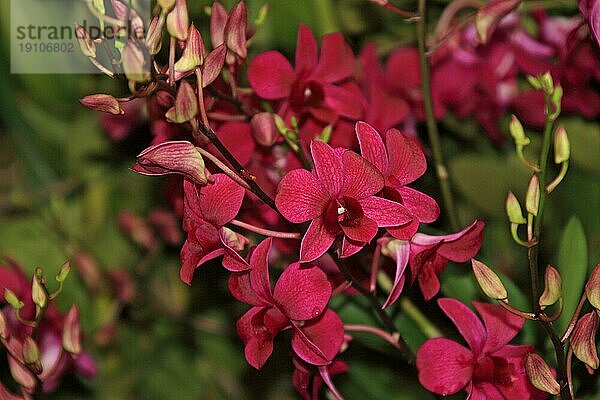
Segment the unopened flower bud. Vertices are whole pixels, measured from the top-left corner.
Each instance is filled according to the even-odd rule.
[[[75,270],[78,275],[85,283],[91,291],[95,291],[99,289],[99,288],[102,283],[102,278],[99,266],[97,264],[93,258],[87,253],[80,251],[75,254],[73,259],[74,263]]]
[[[196,67],[203,64],[206,51],[201,34],[192,23],[190,26],[186,46],[180,59],[174,64],[175,71],[180,72],[185,72],[193,70]]]
[[[33,275],[31,293],[32,299],[35,305],[41,309],[46,307],[48,300],[48,294],[43,282],[43,277],[40,268],[36,268]]]
[[[595,336],[598,328],[599,318],[596,311],[592,311],[592,312],[584,314],[578,321],[572,333],[570,340],[574,355],[595,371],[599,365],[598,353],[597,355]]]
[[[496,273],[483,263],[472,258],[472,266],[475,277],[484,294],[490,298],[497,300],[502,300],[507,298],[508,296],[506,289],[499,278]]]
[[[120,229],[131,238],[134,242],[148,250],[152,250],[156,248],[156,242],[153,231],[145,221],[139,217],[129,212],[121,212],[119,215],[118,221]]]
[[[29,391],[33,390],[36,386],[37,382],[35,377],[31,371],[23,365],[22,361],[15,358],[9,355],[8,360],[8,364],[10,372],[13,378],[18,384]]]
[[[476,15],[475,22],[476,29],[482,43],[487,43],[489,39],[500,22],[503,18],[519,6],[522,0],[500,0],[496,1],[492,1],[486,4],[479,9]]]
[[[39,359],[40,355],[39,349],[37,343],[29,336],[27,336],[23,343],[22,351],[23,359],[26,364],[32,364],[36,363]]]
[[[174,106],[167,111],[165,115],[167,119],[175,123],[183,123],[191,120],[198,114],[198,104],[194,88],[186,81],[182,81],[178,90]]]
[[[155,55],[159,53],[161,49],[162,45],[162,33],[164,26],[165,21],[164,17],[160,16],[155,16],[151,21],[149,25],[145,40],[146,45],[148,49],[149,55]]]
[[[175,5],[175,1],[177,0],[158,0],[157,2],[161,8],[163,13],[167,13],[171,11]]]
[[[546,72],[538,78],[541,84],[542,89],[547,93],[552,95],[554,92],[554,85],[553,81],[552,76],[550,72]]]
[[[558,395],[560,391],[560,386],[554,377],[550,368],[544,360],[538,355],[534,353],[530,353],[526,355],[525,362],[525,367],[528,378],[534,387],[540,390],[554,395]]]
[[[137,163],[130,169],[143,175],[148,175],[152,176],[156,175],[179,174],[199,185],[205,185],[207,182],[207,177],[205,171],[205,165],[201,155],[192,143],[185,141],[170,141],[151,146],[138,155]]]
[[[511,192],[509,192],[506,201],[506,211],[508,218],[511,223],[520,224],[525,224],[526,220],[523,216],[521,207],[519,202],[515,195]]]
[[[5,317],[2,311],[0,309],[0,338],[5,340],[9,337],[9,332],[7,322]]]
[[[539,201],[540,195],[539,182],[537,177],[538,176],[534,174],[531,179],[526,193],[526,208],[527,212],[535,216],[537,216],[538,211],[539,207]]]
[[[273,118],[273,114],[266,112],[262,112],[254,115],[251,120],[251,131],[254,138],[257,143],[262,146],[269,147],[275,144],[279,138],[279,134]]]
[[[539,299],[539,304],[542,310],[551,305],[556,303],[562,296],[562,291],[561,287],[562,283],[561,278],[559,271],[552,266],[548,265],[545,272],[544,279],[545,283],[545,287],[543,292]]]
[[[142,49],[136,43],[131,40],[128,40],[122,52],[122,64],[126,76],[130,81],[139,82],[145,82],[151,79],[151,75],[149,69],[149,59]]]
[[[555,131],[553,136],[554,142],[554,160],[556,164],[559,164],[568,161],[570,157],[570,145],[568,137],[567,132],[563,125],[560,125]]]
[[[17,310],[18,310],[24,307],[24,303],[20,300],[18,298],[14,292],[7,288],[5,288],[4,293],[4,297],[7,303],[13,308]]]
[[[176,0],[174,8],[171,10],[167,16],[167,29],[170,35],[175,38],[181,41],[185,41],[187,39],[189,23],[189,19],[186,0]]]
[[[81,352],[81,331],[79,311],[75,305],[72,305],[64,320],[62,336],[62,345],[65,350],[70,353],[76,355]]]
[[[277,114],[273,114],[274,120],[275,125],[281,135],[285,135],[287,133],[288,129],[288,128],[284,120]]]
[[[523,127],[521,123],[515,115],[512,115],[511,120],[509,124],[509,129],[510,133],[514,140],[517,146],[525,146],[529,144],[530,140],[525,134]]]
[[[78,24],[75,24],[75,31],[76,35],[80,48],[82,52],[85,56],[95,58],[96,56],[96,47],[94,42],[92,38],[84,27]]]
[[[596,309],[600,309],[600,263],[595,266],[585,286],[585,290],[588,300],[592,306]]]
[[[120,104],[118,100],[112,96],[107,94],[92,94],[94,95],[89,95],[79,100],[80,104],[87,108],[95,111],[99,111],[109,113],[115,115],[120,115],[125,113],[120,106]]]
[[[71,265],[69,261],[68,261],[64,263],[59,272],[56,276],[56,280],[61,283],[65,281],[70,272],[71,268]]]
[[[239,58],[244,59],[247,57],[246,35],[247,23],[247,10],[244,2],[241,1],[231,10],[224,30],[224,34],[226,38],[226,44],[227,48],[237,55]]]

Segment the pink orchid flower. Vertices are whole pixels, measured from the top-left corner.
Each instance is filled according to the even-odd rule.
[[[188,235],[180,253],[182,265],[180,272],[181,279],[187,284],[191,283],[195,269],[202,264],[223,254],[225,246],[232,246],[240,251],[248,242],[246,238],[223,226],[229,222],[238,214],[245,194],[244,189],[224,174],[214,174],[214,182],[201,187],[187,180],[184,180],[184,205],[183,228]]]
[[[406,278],[406,267],[410,264],[412,282],[418,280],[421,291],[426,301],[430,300],[439,292],[440,284],[438,276],[442,273],[450,260],[456,262],[464,262],[475,256],[482,244],[484,221],[476,221],[461,231],[453,234],[441,236],[432,236],[420,233],[415,234],[410,240],[401,240],[384,237],[378,240],[384,254],[392,258],[396,263],[395,277],[387,299],[383,306],[385,308],[396,302],[402,291]]]
[[[254,306],[241,317],[237,324],[238,333],[245,345],[245,356],[249,364],[258,369],[262,367],[272,353],[274,337],[282,330],[293,329],[291,344],[296,355],[309,364],[321,366],[330,364],[338,352],[344,338],[342,321],[336,313],[326,308],[332,293],[332,289],[325,273],[316,266],[306,268],[297,263],[290,264],[280,276],[274,288],[271,288],[268,266],[268,254],[273,240],[269,237],[259,244],[251,255],[249,264],[251,271],[234,273],[229,278],[228,287],[233,296],[243,302]]]
[[[333,123],[341,116],[353,119],[359,119],[363,113],[363,104],[356,96],[356,92],[349,89],[348,82],[354,71],[354,56],[350,47],[345,41],[341,33],[332,33],[323,37],[320,54],[317,58],[317,44],[314,35],[306,25],[301,24],[299,28],[294,68],[282,54],[276,51],[268,51],[257,56],[251,61],[248,70],[248,80],[259,97],[271,100],[285,100],[278,113],[283,116],[294,114],[298,116],[307,113],[324,122]]]
[[[335,149],[320,141],[314,141],[310,144],[315,167],[312,172],[302,169],[293,170],[284,177],[279,184],[275,201],[278,209],[290,222],[297,223],[312,221],[301,243],[300,262],[313,261],[325,253],[339,235],[343,235],[341,250],[341,257],[347,257],[357,252],[375,237],[379,227],[386,227],[402,225],[410,221],[413,217],[402,204],[373,195],[384,188],[384,178],[371,163],[354,152],[339,148]]]
[[[467,343],[468,348],[447,338],[436,338],[426,341],[417,353],[417,368],[419,372],[419,380],[426,389],[444,396],[454,394],[464,388],[468,394],[467,400],[495,400],[516,399],[525,400],[546,398],[547,394],[536,389],[530,384],[525,372],[524,359],[527,354],[534,351],[533,346],[508,344],[518,333],[525,322],[523,318],[515,315],[500,307],[491,304],[475,302],[473,304],[483,319],[483,323],[468,307],[454,299],[443,298],[438,300],[439,306],[455,325]]]
[[[415,140],[408,138],[396,129],[390,129],[384,134],[385,144],[380,135],[370,124],[358,121],[355,127],[356,134],[358,138],[362,156],[376,167],[385,179],[382,196],[389,199],[403,204],[413,217],[407,224],[394,227],[388,227],[387,231],[395,237],[401,239],[408,239],[417,231],[420,222],[430,223],[438,218],[440,211],[439,207],[433,198],[407,186],[423,175],[427,168],[425,156]]]

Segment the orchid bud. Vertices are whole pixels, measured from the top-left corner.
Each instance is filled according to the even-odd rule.
[[[37,344],[30,336],[26,336],[23,342],[22,351],[23,359],[26,364],[33,364],[38,361],[40,356],[40,352]]]
[[[24,388],[31,391],[35,388],[37,383],[36,378],[30,370],[19,360],[9,355],[8,360],[8,365],[12,376],[17,383]]]
[[[70,353],[76,355],[81,352],[81,331],[79,311],[75,305],[72,305],[64,320],[62,336],[62,345],[65,350]]]
[[[220,230],[220,236],[222,241],[229,247],[234,250],[238,252],[242,251],[249,242],[247,238],[230,229],[226,227],[222,227]]]
[[[115,115],[121,115],[125,113],[120,106],[120,104],[118,100],[112,96],[107,94],[92,94],[94,95],[89,95],[79,100],[80,104],[87,108],[95,111],[99,111],[109,113]]]
[[[527,190],[526,197],[526,208],[527,212],[535,216],[538,214],[540,194],[539,183],[537,176],[534,174],[531,179]]]
[[[176,0],[158,0],[157,2],[161,8],[163,13],[167,13],[171,11],[174,8]]]
[[[508,218],[511,223],[518,224],[525,224],[526,220],[523,216],[521,207],[519,202],[515,195],[511,192],[509,192],[506,201],[506,211]]]
[[[227,50],[225,46],[221,44],[210,52],[206,57],[203,67],[202,74],[202,87],[205,88],[217,79],[223,68],[225,61]]]
[[[525,146],[530,143],[530,139],[526,136],[522,125],[518,118],[514,115],[512,115],[511,120],[509,124],[509,129],[510,133],[514,140],[517,146]]]
[[[148,250],[153,250],[156,246],[156,241],[152,230],[144,220],[133,214],[126,212],[120,212],[118,221],[120,229],[130,237],[134,242]]]
[[[247,55],[246,31],[247,25],[247,10],[244,2],[241,1],[231,10],[224,30],[224,34],[226,38],[226,47],[242,59],[246,59]]]
[[[127,78],[131,81],[138,82],[145,82],[151,79],[151,75],[148,67],[149,65],[149,61],[141,48],[136,43],[131,40],[128,40],[122,52],[122,61],[123,69]]]
[[[275,126],[281,135],[285,135],[287,133],[288,129],[288,128],[285,122],[282,117],[281,117],[277,114],[273,114]]]
[[[545,72],[543,75],[539,76],[539,81],[541,85],[542,90],[544,90],[544,92],[552,95],[555,92],[553,80],[551,75],[550,72]]]
[[[175,101],[175,105],[168,110],[165,115],[168,120],[175,123],[183,123],[191,120],[198,114],[198,104],[194,88],[186,81],[182,81],[178,90]]]
[[[487,43],[492,34],[503,18],[518,7],[522,0],[497,0],[489,2],[480,8],[477,13],[475,19],[475,24],[477,32],[482,43]]]
[[[539,304],[542,310],[551,305],[556,303],[562,296],[561,285],[561,277],[559,271],[552,266],[548,265],[545,272],[544,278],[545,284],[545,288],[542,294],[539,299]]]
[[[171,10],[167,16],[167,20],[166,22],[168,31],[171,36],[181,41],[185,41],[188,36],[188,32],[189,20],[186,0],[176,0],[174,8]]]
[[[13,309],[18,310],[19,310],[24,307],[24,303],[20,300],[18,298],[14,292],[7,288],[5,288],[4,293],[4,297],[6,301]]]
[[[7,322],[5,317],[2,311],[0,309],[0,338],[5,340],[9,337],[9,332]]]
[[[179,174],[199,185],[205,185],[207,182],[207,177],[205,171],[205,165],[201,155],[192,143],[185,141],[170,141],[151,146],[138,155],[136,164],[131,169],[136,172],[145,175],[155,176],[156,175]]]
[[[570,343],[573,350],[574,355],[588,366],[594,370],[598,368],[599,364],[598,354],[597,354],[595,337],[598,328],[599,318],[595,310],[583,315],[577,322],[570,339]]]
[[[94,42],[92,38],[84,27],[78,24],[75,24],[75,31],[76,35],[81,51],[85,56],[95,58],[96,56],[96,47]]]
[[[540,356],[534,353],[530,353],[526,355],[525,362],[525,367],[528,378],[534,387],[540,390],[557,396],[560,392],[560,386],[554,377],[550,368]]]
[[[100,269],[97,264],[92,257],[88,254],[82,251],[78,251],[74,256],[74,262],[75,270],[80,278],[84,281],[91,291],[95,291],[99,289],[103,279],[101,275]]]
[[[71,269],[71,265],[69,261],[68,261],[64,263],[59,272],[56,276],[56,280],[61,283],[65,281]]]
[[[254,138],[257,143],[262,146],[269,147],[275,144],[279,138],[279,134],[273,118],[273,114],[266,112],[262,112],[254,115],[251,120],[251,131]]]
[[[159,53],[161,49],[162,45],[162,33],[164,26],[165,21],[164,17],[155,16],[151,21],[149,25],[145,40],[146,45],[148,49],[149,54],[153,56]]]
[[[257,16],[254,21],[255,26],[258,26],[262,25],[265,21],[267,17],[269,8],[267,3],[266,3],[262,6],[261,6],[258,12]]]
[[[333,125],[329,124],[324,128],[319,136],[319,140],[324,142],[327,143],[328,143],[331,137],[332,131],[332,126]]]
[[[600,309],[600,263],[595,266],[585,286],[585,290],[588,300],[592,306],[596,309]]]
[[[180,59],[174,64],[175,71],[180,72],[185,72],[193,70],[196,67],[203,64],[206,51],[201,34],[195,27],[192,22],[189,29],[188,38],[186,42],[186,46]]]
[[[36,268],[33,275],[31,293],[32,299],[35,305],[41,309],[46,307],[48,300],[48,294],[43,282],[44,279],[41,273],[41,268]]]
[[[559,164],[568,161],[570,157],[570,145],[568,137],[567,132],[563,125],[560,125],[555,131],[553,136],[554,146],[554,160],[556,164]]]
[[[497,274],[482,262],[472,259],[472,266],[475,278],[476,278],[477,282],[484,293],[487,297],[497,300],[505,300],[508,296],[506,289]]]

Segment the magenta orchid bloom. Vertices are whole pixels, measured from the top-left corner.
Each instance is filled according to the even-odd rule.
[[[343,234],[341,257],[347,257],[357,252],[375,237],[379,227],[386,227],[402,225],[410,221],[413,217],[402,204],[373,195],[384,188],[384,178],[371,163],[354,152],[339,148],[335,149],[320,141],[312,141],[311,149],[315,167],[312,172],[302,169],[293,170],[286,175],[279,184],[275,201],[278,209],[290,222],[297,223],[312,221],[301,243],[300,262],[310,262],[324,254],[333,243],[338,235]]]
[[[306,25],[301,24],[299,28],[294,68],[282,54],[276,51],[268,51],[257,56],[251,61],[247,71],[250,84],[259,97],[270,100],[285,100],[277,114],[284,116],[291,114],[298,116],[308,113],[318,120],[332,124],[341,116],[353,119],[359,119],[364,112],[362,101],[356,98],[356,92],[350,89],[351,84],[347,82],[353,76],[355,60],[351,48],[345,41],[341,33],[332,33],[323,37],[320,54],[317,58],[317,44],[314,35]]]
[[[272,290],[270,283],[268,265],[268,256],[272,240],[268,238],[259,244],[251,255],[249,264],[251,271],[234,273],[229,278],[228,287],[233,296],[243,302],[254,306],[241,317],[237,324],[238,333],[245,345],[245,356],[249,364],[258,369],[262,367],[273,351],[273,339],[281,330],[292,329],[292,347],[297,356],[309,364],[320,366],[330,364],[338,352],[343,340],[343,323],[336,313],[326,308],[332,293],[332,289],[325,273],[316,266],[306,268],[297,263],[290,264],[281,275]]]
[[[405,270],[410,263],[412,282],[418,280],[423,296],[427,302],[439,292],[440,284],[438,276],[442,273],[450,260],[457,262],[464,262],[472,258],[479,251],[483,237],[483,229],[485,225],[482,221],[476,221],[458,233],[442,236],[432,236],[420,233],[416,234],[409,240],[400,240],[387,237],[380,238],[378,242],[382,247],[382,253],[396,261],[396,269],[393,283],[383,308],[387,308],[396,302],[402,292],[406,278]]]
[[[454,234],[439,236],[434,236],[418,233],[413,236],[410,241],[410,268],[413,281],[417,279],[425,300],[429,300],[439,292],[440,284],[438,277],[445,269],[449,261],[460,263],[466,262],[476,255],[482,245],[485,222],[477,220],[466,228]]]
[[[355,129],[358,139],[362,156],[376,167],[383,176],[385,180],[383,191],[383,197],[403,204],[413,217],[408,223],[400,226],[388,227],[387,231],[396,238],[403,239],[409,239],[417,231],[420,222],[430,223],[438,218],[440,211],[439,207],[434,199],[416,190],[406,186],[424,174],[427,168],[425,156],[415,140],[408,138],[396,129],[390,129],[385,134],[385,144],[378,132],[371,126],[364,122],[357,122]]]
[[[417,368],[419,372],[419,380],[426,389],[444,396],[454,394],[464,388],[468,394],[468,400],[499,400],[512,399],[529,400],[546,398],[547,394],[536,389],[530,384],[525,372],[524,361],[526,355],[534,350],[533,346],[507,344],[518,334],[524,323],[524,319],[498,306],[485,303],[472,302],[483,319],[483,323],[468,307],[454,299],[444,298],[438,300],[439,306],[455,325],[467,343],[469,349],[447,338],[436,338],[426,341],[417,353]]]
[[[238,214],[244,197],[244,189],[224,174],[214,174],[214,182],[201,187],[187,180],[184,180],[184,207],[183,228],[188,235],[180,253],[182,265],[180,272],[181,279],[187,284],[191,283],[195,269],[202,264],[223,254],[226,245],[241,251],[248,242],[246,238],[223,226],[229,222]]]

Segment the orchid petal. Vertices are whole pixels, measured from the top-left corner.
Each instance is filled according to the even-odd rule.
[[[250,259],[250,264],[252,265],[252,269],[250,272],[250,278],[252,287],[256,294],[265,301],[272,304],[273,301],[268,266],[268,257],[272,242],[272,238],[269,237],[258,244],[252,253]]]
[[[301,223],[313,219],[322,214],[328,203],[329,195],[321,183],[313,173],[303,169],[297,169],[291,171],[285,175],[279,184],[275,201],[278,209],[286,219],[294,223]]]
[[[203,186],[200,190],[199,199],[202,215],[209,222],[218,227],[222,226],[234,219],[240,209],[245,193],[244,189],[225,174],[213,174],[214,183]]]
[[[352,240],[359,242],[370,242],[377,233],[378,229],[377,223],[371,219],[365,216],[358,219],[353,220],[351,224],[347,224],[341,223],[340,225],[345,235]]]
[[[422,175],[423,175],[427,167],[425,156],[416,141],[407,137],[396,129],[389,129],[385,135],[385,140],[387,152],[389,160],[389,167],[388,174],[394,178],[394,186],[402,186],[412,182]]]
[[[438,304],[445,314],[450,318],[461,334],[471,349],[475,356],[481,355],[487,336],[483,325],[475,313],[462,303],[456,300],[448,298],[438,298]]]
[[[405,279],[404,273],[408,263],[410,251],[410,243],[407,241],[401,241],[393,247],[393,254],[389,255],[396,261],[396,269],[394,281],[390,290],[388,297],[382,307],[384,309],[396,302],[401,293]]]
[[[295,65],[297,73],[312,71],[317,66],[317,44],[314,35],[308,26],[304,24],[300,24],[297,37],[295,60]]]
[[[319,62],[311,77],[316,78],[328,83],[333,83],[350,77],[354,71],[354,55],[350,47],[340,32],[325,35],[322,39]]]
[[[405,224],[409,222],[413,219],[412,216],[405,206],[399,203],[376,196],[372,196],[359,201],[365,215],[366,216],[376,221],[377,225],[380,227],[392,227]]]
[[[275,285],[273,296],[275,300],[281,307],[285,315],[292,320],[308,320],[313,319],[321,315],[329,300],[332,289],[325,273],[319,267],[301,268],[299,263],[293,263],[286,268]]]
[[[258,96],[267,99],[279,99],[287,97],[291,92],[292,85],[296,79],[296,73],[287,59],[280,53],[276,51],[268,51],[258,55],[252,59],[249,65],[247,74],[250,84]]]
[[[364,122],[360,121],[356,123],[355,130],[359,143],[362,156],[371,163],[385,176],[388,168],[388,159],[385,146],[379,133],[370,125]]]
[[[325,253],[334,242],[336,235],[327,230],[324,224],[322,217],[318,217],[312,221],[301,242],[300,257],[299,262],[308,262],[316,259]]]
[[[345,151],[342,157],[343,171],[345,174],[345,183],[342,190],[344,195],[360,200],[379,192],[384,187],[384,181],[383,177],[376,167],[365,159],[352,151]]]
[[[335,152],[333,148],[324,142],[313,140],[311,143],[311,153],[313,157],[316,173],[318,178],[332,197],[337,197],[345,181],[344,170],[345,172],[344,166],[342,162],[342,158]]]
[[[358,98],[356,93],[342,86],[329,84],[324,84],[323,89],[325,97],[325,104],[331,109],[335,110],[338,114],[348,118],[356,120],[363,117],[364,111],[363,103],[361,97]]]
[[[339,351],[344,339],[343,323],[337,314],[330,309],[326,309],[322,317],[314,321],[310,321],[300,328],[296,327],[292,337],[292,347],[297,355],[303,360],[310,364],[317,365],[326,365],[330,363]]]
[[[523,326],[525,322],[524,318],[516,315],[501,307],[486,303],[473,302],[473,304],[481,316],[483,320],[487,334],[487,339],[485,345],[484,352],[491,353],[501,348],[507,344],[516,336]]]
[[[433,198],[417,190],[405,186],[397,189],[397,190],[401,197],[403,205],[421,222],[428,223],[434,222],[439,217],[440,211],[439,205],[437,203]]]
[[[451,340],[444,338],[435,338],[427,341],[421,346],[417,353],[417,361],[418,377],[421,384],[428,390],[441,395],[450,395],[456,393],[461,389],[465,387],[472,378],[473,372],[474,362],[472,353],[466,348]]]

